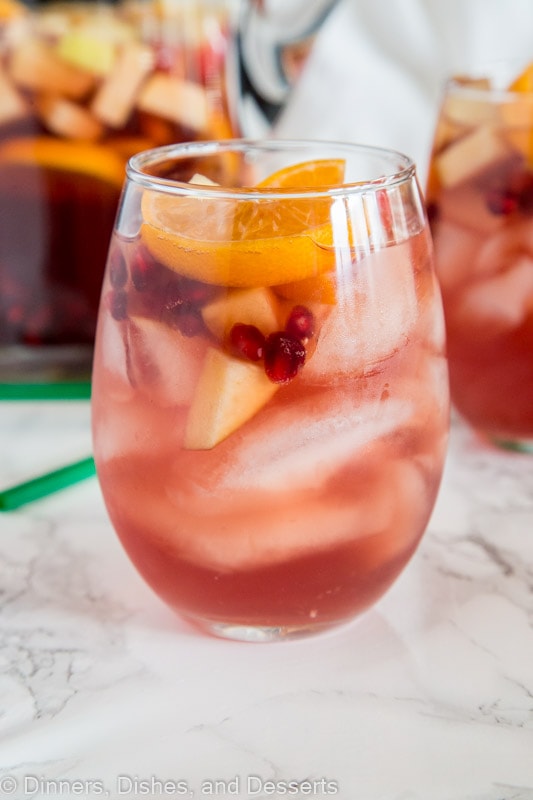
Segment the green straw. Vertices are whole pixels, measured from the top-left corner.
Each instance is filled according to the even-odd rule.
[[[90,399],[91,391],[91,383],[88,381],[76,381],[72,382],[63,382],[46,384],[34,383],[4,383],[0,384],[0,400],[63,400]]]
[[[0,491],[0,511],[10,511],[59,491],[96,474],[95,464],[92,457],[87,457],[29,480]]]

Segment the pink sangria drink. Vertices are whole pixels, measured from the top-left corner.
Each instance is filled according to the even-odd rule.
[[[445,312],[452,401],[460,414],[476,429],[496,444],[526,450],[533,449],[533,69],[532,65],[516,77],[453,79],[446,87],[434,139],[427,192],[428,207],[435,247],[436,269],[441,285]]]
[[[110,518],[131,560],[153,590],[178,613],[218,635],[242,640],[269,640],[321,630],[353,618],[379,599],[408,563],[426,527],[441,479],[448,429],[448,388],[440,291],[433,271],[431,243],[412,161],[398,154],[354,145],[236,142],[178,146],[151,151],[132,158],[110,251],[100,308],[93,378],[93,434],[98,475]]]

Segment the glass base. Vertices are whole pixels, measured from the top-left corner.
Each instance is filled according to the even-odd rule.
[[[310,624],[298,626],[259,626],[219,622],[195,618],[185,617],[189,622],[209,634],[216,637],[236,641],[254,643],[266,643],[288,641],[312,637],[337,629],[342,626],[350,624],[354,620],[347,620],[318,624]]]
[[[0,399],[40,399],[83,396],[87,395],[86,387],[90,384],[92,365],[93,345],[64,345],[48,346],[0,345]],[[85,388],[81,395],[75,391],[82,384]]]

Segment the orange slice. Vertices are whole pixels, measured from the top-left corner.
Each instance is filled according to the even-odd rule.
[[[331,247],[333,237],[330,219],[330,198],[264,199],[260,201],[171,196],[148,190],[143,195],[141,235],[147,247],[160,262],[177,272],[204,282],[223,286],[242,287],[273,286],[315,277],[334,268],[334,253]],[[286,178],[292,183],[295,179],[299,168],[293,167],[293,178]],[[305,170],[309,175],[313,170],[305,164]]]
[[[341,159],[324,159],[303,162],[280,169],[256,185],[261,188],[320,188],[337,187],[343,184],[345,169],[345,161]]]
[[[28,13],[28,10],[24,4],[20,3],[16,0],[0,0],[0,20],[8,20],[20,17]]]
[[[82,141],[63,141],[43,136],[14,139],[6,142],[0,146],[0,165],[13,164],[60,170],[80,174],[88,175],[120,188],[123,182],[125,173],[124,162],[118,155],[103,145]]]
[[[522,93],[533,92],[533,62],[530,62],[526,67],[511,83],[508,88],[509,91]]]

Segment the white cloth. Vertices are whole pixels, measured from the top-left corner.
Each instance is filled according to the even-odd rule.
[[[421,177],[425,175],[442,85],[447,75],[460,73],[494,59],[521,56],[533,59],[533,0],[340,0],[319,32],[307,64],[274,131],[274,136],[340,139],[388,147],[407,153],[415,160]]]

